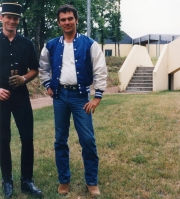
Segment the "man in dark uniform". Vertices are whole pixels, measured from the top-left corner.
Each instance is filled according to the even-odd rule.
[[[0,147],[0,162],[2,177],[2,186],[5,197],[8,198],[12,197],[13,188],[12,167],[11,152],[10,148],[11,134],[10,122],[12,113],[17,127],[18,129],[22,146],[21,151],[21,191],[32,194],[40,197],[43,193],[35,187],[33,180],[33,166],[34,158],[33,135],[33,115],[29,97],[29,93],[26,84],[28,82],[35,78],[38,74],[39,65],[36,53],[32,42],[28,39],[23,37],[17,33],[16,29],[20,21],[21,5],[17,3],[6,3],[8,2],[2,4],[2,11],[1,15],[2,27],[2,32],[0,32],[0,136],[1,140]]]

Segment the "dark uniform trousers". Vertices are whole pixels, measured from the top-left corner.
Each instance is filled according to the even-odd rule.
[[[16,90],[11,92],[11,96],[9,100],[5,101],[0,101],[0,137],[1,141],[0,146],[0,163],[2,175],[2,177],[4,180],[12,178],[12,163],[10,146],[11,138],[11,114],[12,112],[17,127],[19,132],[21,143],[21,180],[31,179],[33,174],[34,151],[33,144],[33,115],[31,106],[29,98],[29,95],[26,93],[16,92]]]

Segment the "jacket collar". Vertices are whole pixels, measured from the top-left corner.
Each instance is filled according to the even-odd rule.
[[[64,35],[60,36],[59,42],[62,43],[64,42]],[[76,34],[74,38],[75,39],[80,37],[82,35],[80,33],[76,32]]]

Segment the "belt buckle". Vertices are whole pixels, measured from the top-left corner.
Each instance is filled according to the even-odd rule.
[[[67,89],[67,85],[63,85],[64,88]]]
[[[71,89],[76,90],[76,87],[74,86],[71,87],[73,88]]]

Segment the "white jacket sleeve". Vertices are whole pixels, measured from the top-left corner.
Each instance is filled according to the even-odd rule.
[[[47,88],[48,88],[50,83],[51,77],[51,68],[49,58],[49,52],[45,46],[44,47],[41,52],[40,59],[39,77],[40,79],[41,84],[42,84]]]
[[[95,41],[91,47],[91,58],[93,66],[93,81],[94,89],[96,90],[105,91],[106,87],[107,75],[107,70],[105,58],[104,54],[101,49],[98,43],[96,42]]]

